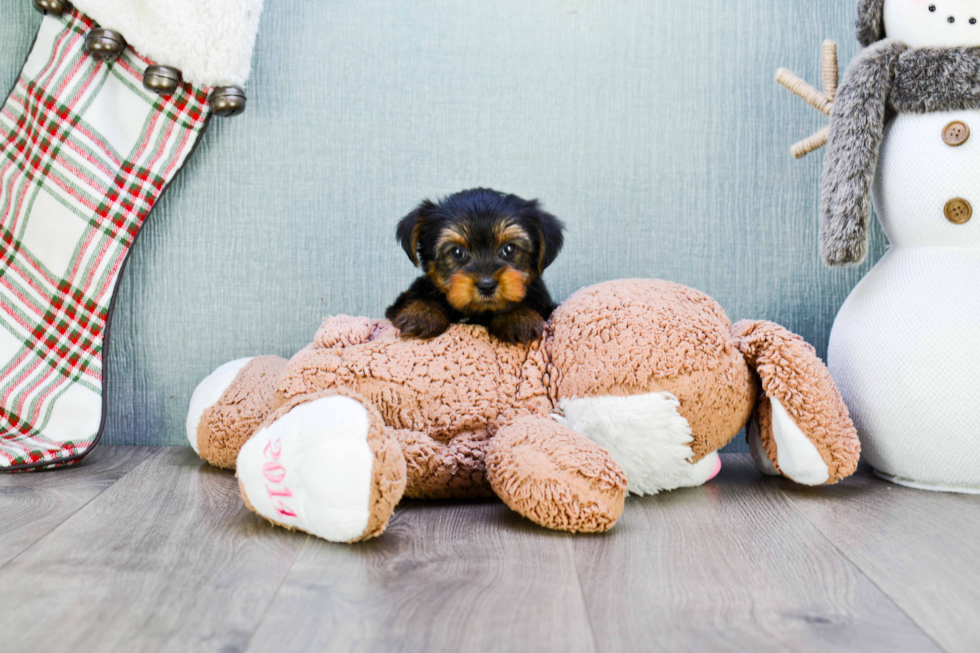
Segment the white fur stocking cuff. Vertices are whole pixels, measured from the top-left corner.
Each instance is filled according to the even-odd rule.
[[[120,32],[129,45],[159,64],[180,69],[184,80],[193,84],[212,86],[244,85],[249,75],[251,57],[264,0],[74,0],[73,5],[104,27]]]

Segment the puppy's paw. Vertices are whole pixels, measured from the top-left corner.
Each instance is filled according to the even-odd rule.
[[[437,306],[421,301],[413,301],[407,305],[392,319],[392,323],[400,330],[403,336],[408,337],[426,339],[433,338],[445,332],[450,323],[445,313]]]
[[[544,320],[538,312],[525,307],[519,307],[511,311],[499,314],[492,320],[488,328],[489,332],[498,339],[510,343],[528,344],[541,337],[544,327]]]

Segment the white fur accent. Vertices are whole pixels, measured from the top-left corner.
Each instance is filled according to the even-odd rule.
[[[98,22],[100,26],[119,31],[131,46],[157,63],[181,70],[184,80],[198,85],[244,85],[249,76],[251,57],[264,0],[75,0],[73,4],[81,11]]]
[[[204,412],[216,403],[234,380],[237,374],[254,358],[250,357],[240,359],[226,363],[218,368],[198,384],[191,397],[186,422],[186,432],[189,443],[195,452],[199,454],[198,433],[200,422]]]
[[[370,515],[369,507],[374,457],[367,442],[369,423],[367,411],[357,400],[341,396],[331,396],[299,405],[254,435],[242,448],[237,459],[237,472],[249,501],[259,514],[283,525],[300,529],[330,541],[346,542],[361,536],[367,527]],[[271,483],[262,470],[271,460],[265,448],[277,439],[281,453],[275,462],[282,466],[284,474],[281,484]],[[295,518],[282,515],[275,509],[279,500],[296,514]],[[270,495],[269,487],[275,490],[288,489],[292,496],[284,499]]]
[[[780,476],[779,472],[773,466],[766,452],[765,447],[761,439],[757,420],[753,416],[750,420],[746,428],[746,439],[754,464],[761,473],[768,476]]]
[[[772,415],[772,429],[777,448],[777,461],[782,474],[800,484],[811,486],[824,484],[829,478],[829,469],[815,446],[802,432],[778,400],[771,397]]]
[[[629,492],[640,495],[653,494],[663,490],[700,485],[711,475],[717,462],[717,455],[706,457],[696,465],[690,462],[693,453],[689,445],[692,441],[690,423],[678,413],[679,402],[672,394],[661,392],[626,397],[610,396],[563,400],[559,403],[564,416],[555,416],[556,421],[580,433],[608,451],[622,468],[627,478]]]
[[[887,38],[899,40],[913,47],[971,47],[980,45],[980,26],[969,24],[969,18],[978,18],[978,8],[976,0],[945,0],[933,3],[923,1],[899,0],[885,0],[883,17]],[[931,13],[928,8],[931,4],[937,6],[937,11]],[[954,18],[953,22],[949,23],[949,18]]]
[[[708,454],[696,463],[691,464],[687,461],[691,468],[690,476],[687,482],[677,487],[695,487],[703,484],[712,478],[721,467],[720,456],[716,450]]]

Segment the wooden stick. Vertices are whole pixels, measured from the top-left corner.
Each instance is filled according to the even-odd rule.
[[[837,50],[837,44],[831,40],[825,40],[822,47],[823,55],[823,69],[824,95],[830,103],[834,102],[837,90],[839,74]]]
[[[791,153],[794,158],[799,159],[827,144],[830,128],[827,126],[809,137],[795,144],[791,149]]]
[[[825,95],[785,68],[779,68],[776,73],[775,80],[780,84],[818,110],[829,116],[832,103]]]

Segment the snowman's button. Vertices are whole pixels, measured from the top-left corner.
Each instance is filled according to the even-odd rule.
[[[955,224],[964,224],[970,220],[972,216],[972,206],[967,200],[960,198],[953,198],[945,206],[944,211],[946,218],[951,222]]]
[[[955,121],[950,123],[944,128],[942,136],[944,142],[951,147],[957,147],[965,143],[970,138],[970,130],[967,124],[960,121]]]

